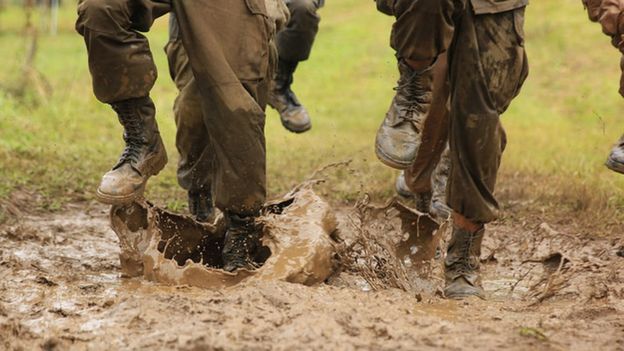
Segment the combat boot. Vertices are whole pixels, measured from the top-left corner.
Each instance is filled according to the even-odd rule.
[[[147,181],[150,177],[159,173],[167,163],[167,155],[160,135],[155,117],[155,106],[149,97],[126,100],[112,104],[124,129],[123,137],[126,144],[125,148],[118,162],[112,169],[104,175],[96,192],[97,199],[101,202],[113,205],[121,205],[130,203],[142,195]]]
[[[616,172],[624,174],[624,134],[618,142],[612,149],[608,158],[606,162],[606,166],[610,169]]]
[[[228,215],[228,228],[226,232],[222,254],[224,265],[223,270],[230,272],[240,268],[252,269],[256,268],[253,258],[260,244],[260,232],[255,222],[255,217],[245,217],[233,215]]]
[[[405,176],[404,171],[401,171],[397,177],[395,183],[395,190],[397,193],[399,195],[406,198],[410,198],[414,195],[407,185],[405,178]]]
[[[278,68],[276,78],[274,79],[269,98],[269,105],[278,111],[283,126],[288,130],[295,133],[302,133],[311,129],[311,121],[308,112],[298,99],[291,89],[293,81],[293,75],[298,63],[285,61],[280,59],[278,62]]]
[[[419,212],[426,213],[430,213],[430,206],[432,198],[432,193],[428,191],[429,192],[416,193],[412,192],[407,185],[405,177],[404,171],[401,171],[397,177],[395,183],[395,189],[398,195],[410,199],[414,199],[416,208]]]
[[[446,179],[444,178],[436,181],[434,178],[436,174],[432,175],[432,192],[413,193],[406,184],[404,171],[401,171],[397,177],[395,183],[395,191],[402,197],[415,200],[415,205],[417,210],[423,213],[430,213],[434,218],[445,220],[449,218],[451,214],[451,210],[445,203],[445,197]]]
[[[188,204],[190,213],[194,216],[196,221],[201,222],[211,222],[214,218],[214,208],[210,191],[205,191],[202,190],[198,191],[188,191]]]
[[[481,284],[479,272],[481,248],[481,244],[484,234],[484,228],[479,229],[477,232],[472,233],[469,231],[455,227],[449,244],[445,261],[445,275],[446,285],[444,291],[446,297],[453,299],[460,299],[471,296],[476,296],[483,299],[485,298],[485,294]]]
[[[397,169],[404,169],[410,166],[416,158],[421,142],[421,134],[423,130],[425,120],[429,110],[432,98],[433,70],[429,67],[421,71],[414,71],[401,59],[398,63],[400,74],[395,96],[387,113],[377,133],[376,140],[376,155],[384,164]]]
[[[431,177],[432,191],[432,199],[430,207],[430,213],[439,219],[447,220],[451,215],[451,209],[446,204],[446,191],[448,178],[450,171],[450,158],[448,146],[441,156],[441,158],[433,172]]]

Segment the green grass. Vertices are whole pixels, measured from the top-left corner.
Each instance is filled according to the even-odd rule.
[[[522,93],[502,119],[510,138],[504,158],[502,186],[516,182],[530,196],[552,195],[549,199],[560,198],[571,204],[588,201],[583,196],[615,208],[624,204],[624,178],[606,170],[602,165],[610,147],[624,129],[624,119],[620,117],[624,102],[617,92],[619,77],[619,56],[596,24],[589,23],[579,1],[533,1],[527,12],[526,34],[531,73]],[[276,196],[301,181],[318,168],[332,162],[352,160],[351,166],[327,172],[328,182],[322,189],[332,200],[342,202],[358,198],[363,190],[379,201],[393,193],[393,172],[376,160],[373,150],[375,132],[388,106],[397,75],[393,53],[388,44],[392,19],[376,12],[371,1],[342,0],[329,2],[321,11],[322,23],[311,59],[299,66],[294,87],[301,100],[308,106],[313,118],[313,130],[302,135],[291,134],[283,129],[275,112],[269,111],[267,117],[268,178],[271,196]],[[74,32],[75,9],[70,6],[62,10],[59,34],[53,37],[41,32],[36,66],[53,86],[53,94],[48,102],[36,100],[32,94],[20,99],[0,92],[0,200],[18,189],[42,194],[41,206],[54,209],[69,201],[91,197],[101,175],[114,163],[122,147],[121,128],[110,108],[97,102],[92,94],[85,49],[81,37]],[[171,160],[164,172],[150,182],[147,196],[155,202],[182,210],[184,197],[175,180],[176,152],[174,146],[175,127],[171,110],[176,91],[167,74],[166,58],[162,49],[167,39],[166,19],[160,19],[148,35],[161,75],[152,93],[158,109],[158,118]],[[25,44],[21,34],[23,16],[19,8],[0,9],[0,86],[10,87],[19,79]]]

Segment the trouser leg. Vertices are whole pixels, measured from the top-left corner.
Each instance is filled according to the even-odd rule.
[[[475,223],[487,223],[497,218],[499,205],[494,195],[497,174],[506,140],[499,118],[517,94],[528,73],[528,65],[523,43],[523,34],[522,30],[524,9],[516,10],[497,14],[475,16],[469,7],[462,16],[461,25],[449,54],[451,91],[450,145],[451,153],[451,169],[448,188],[448,204],[455,212]]]
[[[392,27],[391,40],[391,47],[396,50],[397,56],[401,59],[432,62],[436,60],[439,55],[447,51],[453,39],[456,25],[456,17],[466,5],[467,0],[395,0],[394,13],[396,20]]]
[[[170,40],[165,49],[168,59],[170,74],[179,92],[174,103],[173,111],[177,129],[176,136],[176,145],[179,155],[177,174],[178,182],[182,188],[192,193],[211,191],[211,176],[214,160],[214,152],[212,151],[208,133],[204,120],[201,102],[201,96],[197,87],[187,55],[180,38],[175,15],[170,16]]]
[[[179,22],[184,47],[194,47],[193,51],[188,51],[189,61],[194,73],[196,83],[202,97],[202,112],[216,158],[216,164],[212,186],[215,205],[225,212],[241,215],[255,215],[265,201],[266,191],[266,172],[264,125],[264,109],[266,104],[267,90],[266,80],[269,70],[269,41],[272,29],[262,0],[216,0],[208,2],[193,0],[181,0],[173,3]]]
[[[142,196],[147,180],[164,168],[167,158],[156,121],[154,104],[149,97],[149,93],[155,81],[157,74],[147,39],[140,32],[148,31],[156,18],[168,12],[170,8],[168,1],[134,0],[83,0],[79,2],[76,29],[84,38],[88,53],[89,67],[92,76],[94,93],[100,101],[111,104],[124,128],[124,139],[126,146],[117,164],[103,176],[96,193],[97,200],[107,204],[118,205],[127,204]]]
[[[433,90],[433,96],[429,113],[427,115],[422,134],[422,143],[418,150],[416,158],[410,167],[406,169],[405,174],[406,183],[413,193],[421,193],[430,192],[432,187],[432,175],[438,163],[440,162],[441,156],[446,147],[448,139],[449,117],[449,95],[448,72],[447,60],[446,55],[442,54],[438,59],[434,65]]]
[[[280,59],[290,62],[300,62],[308,59],[318,30],[320,18],[317,12],[319,5],[319,0],[285,0],[291,15],[291,18],[286,27],[277,34],[277,45]]]
[[[155,19],[167,13],[170,9],[169,0],[82,0],[78,6],[78,19],[76,25],[76,29],[84,38],[88,52],[89,68],[92,76],[94,93],[99,100],[106,103],[112,103],[133,98],[147,97],[157,77],[157,73],[147,38],[139,32],[147,32]]]

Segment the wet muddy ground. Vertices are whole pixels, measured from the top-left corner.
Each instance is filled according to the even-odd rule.
[[[325,283],[309,286],[278,281],[249,281],[228,289],[210,290],[185,286],[165,286],[138,278],[121,278],[119,239],[111,229],[107,207],[77,205],[62,213],[25,216],[16,224],[0,227],[0,349],[51,350],[179,349],[184,350],[263,349],[413,349],[624,350],[624,237],[617,234],[596,238],[565,223],[551,224],[534,220],[508,220],[491,225],[485,240],[482,261],[488,300],[447,301],[438,294],[443,284],[439,259],[435,259],[416,270],[410,261],[398,266],[383,254],[384,238],[371,238],[376,244],[366,248],[357,243],[358,238],[380,236],[384,229],[362,233],[358,226],[365,218],[349,208],[338,210],[339,233],[349,251],[341,251],[344,268]],[[377,264],[371,267],[365,252],[376,255]]]

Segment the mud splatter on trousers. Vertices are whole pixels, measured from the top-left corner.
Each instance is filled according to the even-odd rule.
[[[168,59],[170,74],[179,91],[174,107],[174,114],[177,127],[176,146],[180,155],[177,174],[179,184],[182,188],[192,191],[200,191],[204,189],[210,189],[212,184],[212,174],[215,164],[209,133],[205,126],[201,103],[201,96],[193,79],[193,72],[183,45],[178,22],[175,15],[171,15],[169,26],[169,41],[165,48]],[[317,33],[320,20],[317,11],[323,4],[318,0],[292,0],[285,2],[292,16],[286,27],[276,35],[276,49],[281,58],[290,62],[300,62],[308,59]],[[273,63],[277,58],[270,58]]]
[[[506,141],[505,133],[500,123],[500,116],[518,93],[528,74],[528,64],[524,46],[524,6],[526,2],[518,1],[512,10],[500,12],[477,14],[470,1],[434,0],[396,0],[393,5],[393,12],[396,18],[391,37],[391,45],[396,51],[399,58],[433,62],[443,53],[447,52],[449,71],[450,119],[449,141],[451,152],[451,168],[447,192],[447,202],[453,210],[476,222],[487,223],[498,217],[499,204],[494,195],[497,173]]]
[[[95,96],[104,103],[113,103],[131,98],[148,96],[157,76],[156,70],[147,39],[141,33],[149,30],[155,19],[173,11],[179,21],[182,41],[187,50],[189,62],[194,77],[189,84],[194,85],[202,98],[201,107],[216,161],[219,165],[213,173],[213,196],[217,207],[224,211],[244,215],[255,214],[266,200],[266,177],[264,125],[264,110],[268,88],[267,83],[270,72],[270,39],[273,35],[274,26],[270,21],[262,0],[207,0],[181,1],[159,0],[82,0],[78,6],[77,31],[84,37],[89,56],[89,64]]]

